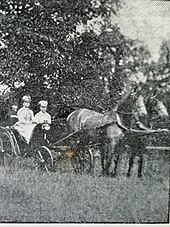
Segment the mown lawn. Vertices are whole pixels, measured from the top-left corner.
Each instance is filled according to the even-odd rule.
[[[118,178],[107,178],[101,177],[97,174],[91,175],[76,175],[69,170],[64,172],[58,171],[54,173],[50,173],[40,172],[30,168],[25,168],[24,165],[15,165],[4,168],[0,166],[0,222],[50,222],[54,223],[81,222],[92,223],[109,222],[116,223],[120,222],[125,223],[133,222],[134,223],[167,222],[168,208],[169,173],[168,161],[162,160],[156,158],[145,163],[145,169],[143,179],[138,179],[134,173],[129,179],[123,174],[119,174]],[[25,160],[17,160],[17,162],[28,162]],[[150,166],[151,161],[155,164]]]

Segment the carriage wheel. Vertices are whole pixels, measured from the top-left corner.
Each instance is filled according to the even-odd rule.
[[[50,150],[50,149],[45,146],[41,146],[37,151],[35,157],[37,165],[36,164],[37,169],[46,170],[44,171],[48,172],[53,170],[54,162],[52,154]]]
[[[75,172],[78,173],[76,172],[83,173],[88,173],[92,172],[94,165],[94,159],[93,155],[91,151],[88,147],[83,147],[85,148],[80,147],[82,148],[79,148],[78,153],[77,151],[73,157],[72,156],[71,162]]]
[[[9,131],[4,128],[0,128],[0,162],[6,166],[8,162],[9,161],[10,161],[12,156],[16,155],[15,152],[15,145],[13,139],[13,138],[10,133]]]

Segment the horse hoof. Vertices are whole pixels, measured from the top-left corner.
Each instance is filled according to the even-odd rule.
[[[142,178],[142,174],[138,174],[138,178]]]
[[[129,173],[128,172],[126,176],[129,178],[131,174]]]
[[[99,174],[99,177],[107,177],[107,174],[106,173],[103,173]]]

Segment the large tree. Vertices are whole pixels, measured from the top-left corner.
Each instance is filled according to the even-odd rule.
[[[30,92],[36,98],[47,98],[56,105],[73,105],[84,106],[98,110],[104,110],[114,105],[115,101],[119,99],[126,78],[133,73],[140,71],[147,60],[149,54],[145,48],[134,41],[130,40],[123,36],[118,26],[111,25],[109,20],[111,13],[116,13],[120,6],[119,0],[54,0],[50,1],[44,0],[24,0],[18,1],[11,0],[0,2],[1,16],[1,39],[7,48],[2,48],[0,60],[1,64],[1,81],[20,93]],[[96,19],[101,24],[99,33],[95,33],[95,25],[89,28],[87,25],[89,21]],[[81,32],[78,28],[80,25],[88,28]]]

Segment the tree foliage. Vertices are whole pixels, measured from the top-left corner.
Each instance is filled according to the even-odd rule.
[[[7,47],[0,50],[1,76],[1,81],[9,86],[16,91],[20,96],[26,92],[31,94],[36,101],[41,98],[46,98],[56,106],[64,105],[68,105],[91,108],[102,111],[112,107],[116,101],[120,99],[125,82],[132,74],[136,74],[140,71],[145,73],[145,69],[148,64],[149,53],[144,45],[134,40],[130,40],[123,35],[117,25],[112,25],[109,20],[111,13],[116,13],[120,6],[119,0],[56,0],[49,1],[45,0],[23,0],[17,1],[11,0],[5,1],[0,1],[1,17],[0,25],[1,27],[1,38]],[[100,18],[100,32],[96,34],[95,29],[91,28],[85,29],[81,33],[77,26],[83,26],[87,25],[89,20],[92,20]]]

